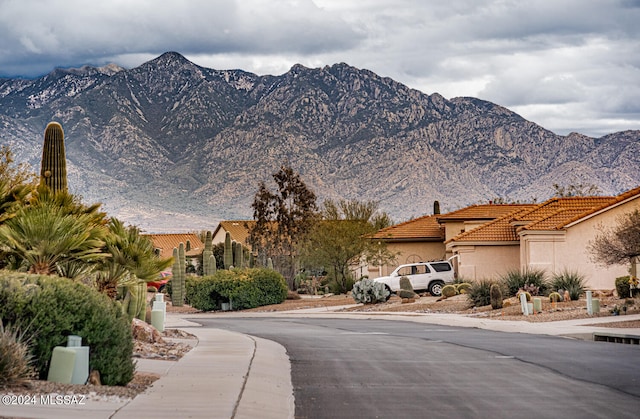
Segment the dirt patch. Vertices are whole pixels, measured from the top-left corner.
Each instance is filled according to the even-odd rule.
[[[522,313],[519,301],[515,298],[505,299],[505,307],[494,311],[491,306],[471,307],[469,300],[466,295],[459,295],[446,299],[433,297],[428,294],[424,294],[410,303],[403,303],[401,299],[394,295],[385,303],[362,305],[355,305],[355,301],[348,295],[339,295],[312,298],[305,296],[298,300],[287,300],[280,304],[265,306],[243,311],[252,312],[270,312],[291,311],[315,308],[328,308],[346,305],[354,305],[353,307],[343,308],[339,312],[402,312],[425,313],[450,313],[476,317],[483,317],[498,320],[522,320],[532,322],[543,322],[587,318],[591,318],[612,316],[611,310],[616,306],[620,308],[620,315],[631,314],[640,314],[640,299],[631,300],[602,295],[598,296],[600,300],[600,312],[590,316],[587,312],[585,299],[552,304],[547,298],[541,297],[542,305],[541,311],[525,317]],[[630,322],[622,322],[622,325],[615,327],[639,327]],[[627,312],[621,309],[626,306]]]
[[[343,295],[313,296],[303,296],[299,299],[286,299],[283,303],[258,307],[252,309],[244,310],[242,312],[269,312],[290,311],[306,309],[321,308],[330,308],[338,306],[356,304],[351,296],[342,294]]]

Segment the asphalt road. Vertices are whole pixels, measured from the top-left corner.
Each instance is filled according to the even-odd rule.
[[[204,326],[236,331],[276,341],[285,347],[290,357],[297,418],[562,418],[640,418],[640,346],[634,345],[583,341],[556,337],[498,332],[469,328],[460,328],[381,320],[266,318],[246,319],[198,319]]]

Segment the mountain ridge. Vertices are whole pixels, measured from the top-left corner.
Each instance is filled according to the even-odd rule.
[[[385,77],[341,63],[314,69],[297,64],[281,76],[260,76],[240,70],[216,70],[196,65],[178,53],[168,52],[135,68],[56,70],[37,79],[0,79],[0,123],[4,127],[3,142],[11,145],[19,161],[27,161],[37,169],[44,125],[53,119],[65,127],[70,188],[92,202],[103,202],[108,213],[152,231],[213,228],[220,219],[251,218],[250,205],[260,179],[270,183],[270,176],[287,160],[320,198],[373,199],[397,221],[429,213],[433,200],[439,200],[444,211],[499,197],[514,200],[545,199],[553,194],[552,184],[581,183],[594,184],[605,194],[616,194],[640,184],[638,171],[640,131],[625,131],[595,138],[576,133],[560,136],[497,104],[471,97],[446,99],[437,93],[429,95]]]

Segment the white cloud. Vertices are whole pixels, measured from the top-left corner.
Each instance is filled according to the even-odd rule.
[[[428,93],[438,92],[446,97],[473,96],[492,101],[521,113],[524,117],[559,133],[583,129],[586,134],[598,134],[615,130],[640,128],[640,24],[640,3],[636,0],[605,0],[589,3],[582,0],[532,1],[502,0],[455,0],[451,2],[415,0],[235,0],[166,0],[162,2],[121,0],[106,0],[90,3],[78,0],[0,0],[0,39],[0,75],[31,75],[46,73],[57,66],[101,65],[111,61],[127,67],[134,67],[167,51],[178,51],[199,65],[220,69],[241,69],[259,74],[283,74],[296,62],[314,68],[343,62],[387,76]]]

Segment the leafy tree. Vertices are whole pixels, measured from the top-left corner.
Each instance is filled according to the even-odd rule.
[[[588,248],[594,261],[603,265],[624,264],[631,263],[632,270],[635,271],[635,265],[634,261],[640,256],[640,210],[636,210],[622,215],[617,218],[617,222],[615,226],[610,228],[600,227],[600,233],[589,244]],[[637,272],[632,272],[632,275],[637,276]]]
[[[30,172],[25,164],[15,165],[13,155],[9,147],[2,145],[0,148],[0,224],[14,215],[18,208],[24,204],[27,198],[35,187],[37,180],[35,173]]]
[[[323,267],[331,280],[335,281],[340,292],[347,292],[352,279],[350,267],[359,264],[363,257],[371,262],[382,263],[393,258],[384,245],[375,241],[370,240],[367,236],[379,230],[392,224],[390,217],[386,213],[378,211],[378,204],[373,201],[341,200],[337,202],[327,199],[323,204],[320,218],[311,231],[305,244],[303,252],[305,262],[309,265]]]
[[[278,172],[272,175],[277,187],[276,191],[272,191],[261,181],[252,205],[255,224],[250,230],[249,240],[253,251],[257,252],[259,261],[264,267],[267,263],[267,258],[271,258],[274,268],[286,278],[289,288],[293,288],[299,250],[299,245],[303,243],[313,224],[317,210],[315,193],[308,188],[299,175],[288,164],[283,164]]]

